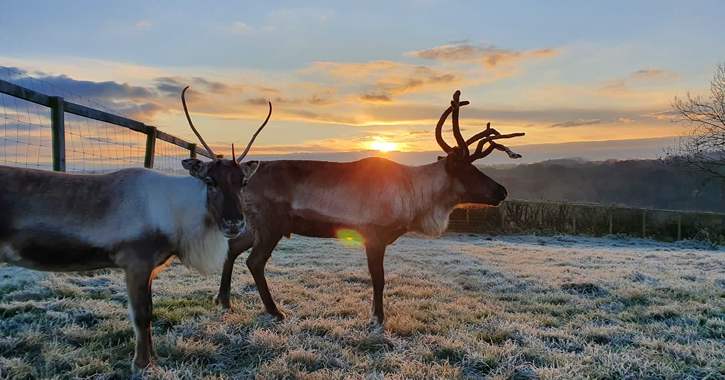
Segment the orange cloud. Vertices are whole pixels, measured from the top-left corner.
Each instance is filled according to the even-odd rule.
[[[455,72],[419,65],[413,65],[388,61],[374,61],[366,63],[317,62],[301,73],[334,77],[336,82],[341,89],[348,92],[357,91],[362,87],[362,93],[358,92],[354,99],[358,101],[368,103],[388,103],[393,101],[396,96],[412,93],[417,93],[442,88],[448,89],[453,86],[463,84],[466,77],[465,83],[475,83],[476,79],[466,78],[469,73],[463,70]]]
[[[679,74],[673,71],[669,71],[658,69],[643,69],[635,72],[630,75],[631,78],[642,79],[677,79],[681,76]]]
[[[634,72],[625,77],[613,79],[605,84],[601,89],[602,91],[610,93],[620,93],[628,90],[630,85],[637,82],[642,82],[663,81],[679,79],[680,75],[676,72],[658,69],[643,69]]]
[[[553,124],[548,127],[550,128],[565,127],[571,127],[584,126],[600,124],[602,123],[602,119],[578,119],[576,120],[570,120]]]
[[[540,57],[553,57],[558,55],[558,51],[555,49],[542,49],[540,50],[535,50],[530,52],[533,56]]]
[[[678,114],[676,111],[672,110],[669,110],[665,111],[649,113],[642,115],[643,118],[658,120],[663,120],[670,121],[674,119]]]
[[[455,63],[480,63],[489,68],[493,68],[504,63],[524,59],[550,57],[555,56],[559,53],[554,49],[546,49],[527,51],[506,50],[490,46],[477,46],[467,42],[463,43],[446,45],[436,47],[407,53],[409,55],[428,60],[437,60]]]
[[[346,97],[347,101],[354,101],[372,104],[382,104],[395,102],[398,97],[408,94],[416,94],[458,87],[463,88],[490,82],[517,74],[518,65],[513,63],[528,59],[538,59],[557,55],[558,51],[554,49],[543,49],[527,51],[506,50],[488,46],[481,46],[463,42],[404,54],[432,61],[444,62],[441,66],[419,65],[387,60],[358,63],[334,62],[316,62],[309,67],[297,72],[304,76],[311,76],[313,81],[325,81],[332,79],[341,93],[351,95]],[[481,63],[486,70],[477,67],[471,67],[470,63]]]
[[[405,64],[389,61],[371,61],[373,62],[361,63],[323,62],[316,62],[310,67],[299,72],[304,74],[317,73],[325,73],[343,79],[358,79],[365,78],[369,76],[379,76],[392,71],[399,70]]]
[[[390,95],[385,93],[373,94],[368,93],[359,95],[357,99],[362,102],[371,103],[388,103],[393,101]]]
[[[264,87],[262,86],[254,86],[257,92],[264,93],[266,93],[279,94],[281,91],[277,89]]]
[[[266,105],[269,101],[277,105],[318,105],[316,106],[330,105],[336,103],[335,93],[334,89],[319,93],[314,93],[307,97],[295,98],[284,98],[279,96],[269,99],[262,97],[258,97],[247,99],[246,102],[253,105]]]

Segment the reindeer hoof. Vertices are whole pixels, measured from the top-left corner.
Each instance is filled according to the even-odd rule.
[[[375,333],[382,333],[384,330],[384,322],[376,316],[371,316],[368,327],[369,327],[370,332]]]
[[[274,312],[268,312],[277,322],[281,322],[286,318],[286,314],[278,310]]]
[[[231,305],[230,301],[228,297],[222,297],[218,295],[214,297],[214,302],[216,305],[220,305],[222,308],[227,310],[231,309]]]
[[[135,361],[132,370],[132,375],[134,379],[140,379],[149,374],[155,373],[157,372],[157,368],[154,364],[150,362],[144,365],[144,363]]]

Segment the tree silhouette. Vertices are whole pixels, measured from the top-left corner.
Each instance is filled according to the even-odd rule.
[[[675,97],[672,103],[672,109],[676,116],[673,121],[680,122],[689,129],[686,133],[680,136],[673,145],[666,150],[666,162],[686,169],[690,171],[705,173],[708,179],[717,179],[725,181],[725,63],[719,63],[717,67],[711,85],[711,93],[708,99],[698,96],[693,96],[688,92],[684,98]]]

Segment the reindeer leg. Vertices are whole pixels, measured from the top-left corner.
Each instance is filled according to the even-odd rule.
[[[135,373],[152,366],[152,357],[153,353],[151,335],[152,302],[151,287],[153,278],[154,268],[143,265],[146,263],[140,263],[140,265],[126,269],[125,274],[129,300],[129,312],[131,321],[134,327],[136,342],[134,359],[133,364]]]
[[[374,327],[378,326],[382,327],[384,324],[383,297],[383,292],[385,284],[383,262],[384,264],[385,247],[366,246],[366,251],[368,266],[373,285],[373,294],[372,307],[371,326]]]
[[[242,253],[252,247],[253,243],[253,233],[245,233],[240,237],[229,241],[229,248],[227,258],[223,270],[218,294],[214,299],[215,304],[221,305],[223,309],[231,309],[230,296],[231,279],[234,265],[236,258]]]
[[[266,241],[256,241],[251,253],[247,258],[246,263],[253,277],[262,301],[267,312],[279,321],[285,320],[286,315],[278,309],[270,293],[264,272],[266,264],[270,256],[281,236],[275,239],[271,239]]]

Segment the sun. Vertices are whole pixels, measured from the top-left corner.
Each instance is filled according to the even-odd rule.
[[[381,139],[378,140],[370,142],[370,149],[375,150],[377,150],[383,152],[388,152],[396,150],[398,143],[384,141]]]

